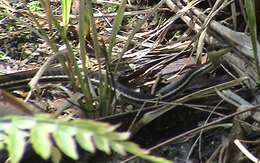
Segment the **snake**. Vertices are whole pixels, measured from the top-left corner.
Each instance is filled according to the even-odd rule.
[[[110,84],[110,86],[113,90],[122,96],[128,99],[139,102],[155,101],[162,100],[166,101],[177,94],[179,92],[185,87],[192,81],[201,75],[209,71],[212,67],[212,63],[208,63],[195,68],[194,68],[186,73],[183,77],[176,82],[172,82],[158,90],[154,95],[150,94],[140,93],[142,92],[136,92],[118,81],[118,77],[114,77],[113,84]],[[25,87],[35,74],[38,70],[33,70],[29,71],[20,71],[22,72],[0,75],[0,89],[11,90],[20,87]],[[40,78],[40,82],[66,81],[68,81],[68,76],[59,68],[56,69],[54,68],[48,71]],[[94,86],[100,84],[100,80],[96,71],[94,74],[87,76]]]

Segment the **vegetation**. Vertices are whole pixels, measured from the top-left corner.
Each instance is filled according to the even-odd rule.
[[[29,2],[27,5],[27,9],[28,7],[29,11],[34,12],[40,11],[41,10],[40,3],[39,1],[31,1],[33,2]]]
[[[54,162],[64,162],[64,155],[74,160],[89,160],[82,151],[95,155],[99,151],[114,158],[118,162],[122,160],[129,161],[137,156],[149,161],[166,163],[170,160],[177,160],[208,162],[240,162],[248,159],[257,162],[256,155],[259,151],[255,137],[259,136],[256,129],[259,121],[257,94],[260,80],[258,30],[257,14],[260,9],[254,0],[237,1],[225,0],[215,0],[203,1],[193,0],[188,2],[167,0],[153,1],[124,0],[118,1],[85,1],[81,0],[43,1],[24,1],[24,2],[0,0],[0,44],[0,89],[0,134],[0,149],[7,151],[8,157],[4,159],[12,163],[25,162],[30,146],[43,160]],[[96,121],[95,119],[121,124],[121,126]],[[125,155],[134,154],[131,158],[119,157],[114,154]],[[135,143],[139,143],[149,150],[142,149]],[[130,136],[137,142],[133,143],[129,141]],[[158,157],[150,155],[150,151],[154,152]],[[248,144],[245,148],[241,143]],[[180,142],[179,149],[176,140]],[[167,148],[165,153],[162,148]]]
[[[52,119],[45,115],[40,115],[32,117],[18,116],[14,116],[6,117],[1,120],[1,149],[7,148],[10,162],[15,163],[19,162],[25,150],[26,140],[29,140],[36,153],[46,160],[52,157],[52,162],[59,162],[61,154],[58,148],[67,156],[75,160],[79,159],[76,142],[85,150],[91,153],[95,153],[96,149],[104,152],[110,155],[112,150],[119,154],[124,155],[128,152],[144,158],[153,162],[160,162],[164,163],[171,162],[164,159],[152,156],[149,156],[147,151],[141,149],[136,144],[125,141],[129,138],[129,133],[118,133],[113,131],[117,128],[114,126],[109,126],[108,124],[87,120],[75,120],[70,122],[62,120]],[[51,137],[53,137],[54,141],[51,141]],[[53,143],[57,145],[57,150]]]

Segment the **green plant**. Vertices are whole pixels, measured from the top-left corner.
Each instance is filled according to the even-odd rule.
[[[167,162],[167,160],[151,156],[134,144],[126,141],[129,135],[128,133],[120,133],[114,132],[115,126],[113,126],[89,120],[80,120],[70,121],[55,119],[45,116],[41,115],[30,117],[11,116],[0,118],[0,145],[2,149],[6,148],[9,154],[12,163],[19,162],[20,158],[22,157],[27,140],[31,143],[34,149],[42,158],[46,159],[50,157],[54,158],[59,150],[69,157],[77,159],[78,155],[75,149],[76,143],[80,144],[82,148],[89,152],[94,152],[96,148],[109,154],[112,150],[122,155],[128,152],[154,162]],[[94,46],[95,55],[99,65],[100,79],[98,102],[99,115],[103,116],[111,113],[111,105],[112,101],[111,92],[109,85],[108,74],[101,75],[101,52],[102,42],[98,42],[98,35],[92,11],[92,5],[91,1],[80,1],[79,32],[80,50],[80,54],[82,61],[82,65],[78,65],[73,48],[67,37],[67,26],[69,22],[69,15],[70,3],[66,1],[65,9],[61,12],[66,12],[63,16],[63,25],[58,18],[53,15],[50,8],[50,4],[42,0],[40,0],[42,7],[45,11],[49,25],[49,34],[43,28],[36,17],[31,13],[32,19],[37,27],[37,29],[30,26],[29,28],[36,33],[47,42],[53,53],[59,53],[58,46],[54,39],[48,36],[54,35],[54,33],[51,27],[55,27],[55,34],[61,38],[61,42],[66,46],[66,55],[62,55],[59,59],[70,79],[74,91],[79,91],[83,93],[86,101],[83,105],[87,113],[95,107],[92,103],[96,102],[91,93],[89,84],[82,73],[82,71],[86,71],[85,63],[87,60],[85,48],[85,37],[90,36]],[[106,63],[107,72],[109,72],[110,63],[112,59],[112,49],[116,41],[116,36],[120,28],[123,18],[125,7],[127,0],[123,0],[118,9],[108,47],[105,47],[105,51]],[[139,30],[141,25],[145,20],[136,25],[138,26],[131,34],[122,52],[126,49],[135,32]],[[76,78],[80,84],[76,84]],[[31,88],[35,87],[30,83]],[[52,136],[53,141],[49,140]],[[81,66],[84,70],[80,69]],[[115,57],[121,57],[121,55]]]
[[[118,7],[117,5],[109,5],[107,8],[107,12],[109,13],[113,13],[117,11]]]
[[[249,30],[251,38],[252,48],[253,46],[253,52],[255,60],[255,64],[257,72],[258,78],[258,85],[260,82],[260,71],[258,54],[257,45],[257,35],[256,20],[256,16],[255,11],[256,13],[255,4],[255,0],[245,0],[245,8],[247,16],[247,20],[246,20],[248,27],[249,25]]]
[[[4,60],[6,56],[6,54],[2,51],[0,51],[0,60]]]
[[[77,142],[81,147],[83,149],[93,154],[97,149],[109,154],[113,151],[121,155],[125,155],[127,151],[152,162],[165,163],[171,162],[162,158],[151,156],[144,150],[140,148],[135,144],[127,141],[129,133],[125,132],[121,133],[113,131],[118,127],[104,123],[88,120],[79,120],[69,121],[58,119],[53,119],[46,115],[37,115],[33,117],[23,116],[11,116],[0,118],[0,146],[2,150],[6,148],[9,154],[9,159],[11,163],[18,163],[23,155],[26,147],[27,141],[31,144],[36,153],[46,160],[57,156],[57,152],[62,152],[69,157],[75,160],[79,158],[76,147]]]
[[[124,21],[125,24],[131,28],[133,28],[136,23],[138,19],[134,16],[135,17],[131,16],[125,16],[123,21]]]
[[[29,10],[29,11],[34,12],[40,11],[41,10],[40,3],[39,1],[32,1],[33,2],[29,2],[27,5],[27,6]]]
[[[71,8],[72,0],[63,0],[61,1],[62,15],[62,20],[65,28],[67,28],[69,21],[70,10]]]
[[[15,27],[12,25],[8,25],[7,28],[8,31],[11,32],[15,30]]]

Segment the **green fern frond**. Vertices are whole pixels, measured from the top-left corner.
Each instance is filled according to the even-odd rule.
[[[158,157],[150,156],[147,151],[142,149],[137,145],[127,141],[130,135],[128,132],[116,132],[115,129],[119,126],[108,125],[110,124],[88,120],[81,120],[67,121],[60,119],[53,119],[49,116],[43,115],[38,115],[34,117],[24,116],[11,116],[0,118],[0,145],[1,149],[7,149],[11,163],[18,163],[23,155],[27,141],[28,139],[36,153],[44,159],[48,159],[55,154],[52,154],[55,148],[62,152],[67,156],[75,160],[79,158],[76,148],[76,142],[85,150],[93,154],[97,149],[106,153],[109,154],[113,151],[119,154],[124,155],[128,152],[153,162],[169,163],[169,161]]]

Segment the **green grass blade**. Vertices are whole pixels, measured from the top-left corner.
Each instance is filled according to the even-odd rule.
[[[113,25],[112,34],[111,33],[108,49],[108,56],[109,62],[110,62],[112,55],[112,51],[113,47],[115,44],[116,40],[116,36],[118,32],[120,29],[121,24],[124,16],[125,7],[126,7],[127,0],[122,0],[121,5],[120,4],[119,8],[117,12],[117,15],[114,21]]]
[[[85,39],[87,35],[89,35],[90,30],[89,21],[87,17],[87,15],[85,11],[86,7],[85,5],[85,1],[84,0],[80,0],[80,4],[79,21],[79,35],[80,51],[80,56],[82,60],[82,66],[85,70],[87,64],[90,65],[89,63],[89,59],[87,55],[87,53],[85,47],[86,43]]]
[[[93,100],[89,86],[85,80],[84,76],[81,73],[81,71],[76,61],[75,56],[73,52],[73,50],[67,38],[65,30],[59,25],[58,21],[54,18],[53,17],[53,22],[62,39],[65,44],[68,51],[67,59],[70,71],[68,75],[71,77],[77,76],[77,80],[78,79],[80,84],[80,88],[85,96],[86,102],[86,103],[85,109],[92,110],[93,108],[93,104],[92,106]],[[75,87],[75,80],[74,80],[72,84],[74,84],[74,89]]]
[[[257,50],[257,36],[256,23],[255,6],[255,0],[246,0],[245,2],[245,6],[247,17],[247,21],[249,28],[253,50],[255,61],[256,66],[257,70],[258,78],[258,85],[260,82],[260,70],[258,57]]]
[[[72,0],[62,0],[61,2],[62,14],[62,18],[65,29],[67,29],[69,21],[70,12]]]
[[[111,109],[111,101],[110,103],[111,96],[110,98],[111,93],[109,93],[110,89],[109,90],[108,77],[106,73],[106,75],[102,75],[101,72],[101,64],[102,66],[101,60],[101,56],[107,56],[107,54],[101,54],[101,47],[98,41],[98,35],[95,23],[95,20],[93,16],[92,5],[91,1],[86,1],[86,12],[89,22],[91,30],[91,36],[94,46],[94,48],[95,56],[98,62],[98,64],[100,75],[100,84],[99,88],[100,96],[99,94],[100,110],[100,115],[104,115],[104,114],[112,111],[108,111]],[[106,65],[107,71],[108,71],[109,64]],[[106,49],[105,48],[102,52],[106,53]]]

